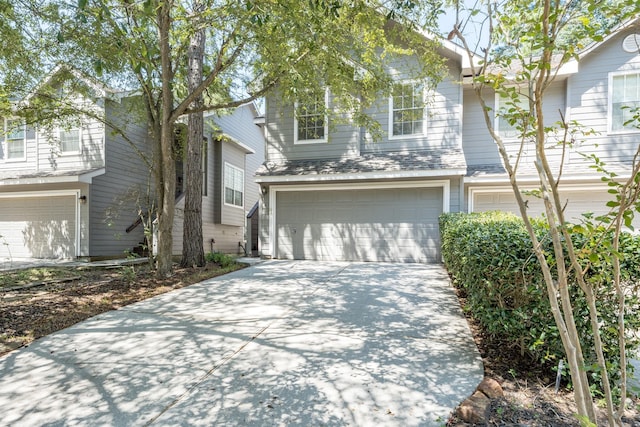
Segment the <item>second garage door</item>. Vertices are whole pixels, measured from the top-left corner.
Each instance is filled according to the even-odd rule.
[[[29,257],[42,258],[73,258],[76,253],[76,196],[62,196],[0,198],[0,258],[10,257],[15,258]]]
[[[287,259],[303,259],[349,261],[430,262],[440,262],[440,242],[438,224],[438,216],[443,212],[443,190],[439,187],[426,188],[394,188],[355,190],[287,191],[276,193],[276,257]]]

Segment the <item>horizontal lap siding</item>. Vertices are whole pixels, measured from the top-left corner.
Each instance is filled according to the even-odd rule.
[[[582,145],[581,150],[595,153],[605,161],[630,161],[637,148],[639,135],[638,131],[621,134],[608,134],[608,108],[609,72],[636,70],[640,73],[640,55],[626,52],[622,49],[622,40],[631,32],[627,31],[615,36],[604,45],[585,58],[580,64],[580,71],[570,78],[569,102],[570,110],[570,119],[578,122],[586,128],[594,130],[598,133],[584,137],[585,141]]]
[[[147,187],[153,180],[152,174],[137,151],[149,154],[151,149],[143,113],[135,98],[126,98],[119,103],[107,102],[107,121],[122,129],[126,129],[127,136],[135,145],[137,150],[123,137],[108,129],[104,134],[105,140],[106,173],[93,179],[89,201],[91,207],[90,244],[90,256],[109,256],[122,255],[144,241],[144,226],[140,224],[128,234],[125,230],[137,220],[139,208],[146,214],[149,208],[151,189]]]

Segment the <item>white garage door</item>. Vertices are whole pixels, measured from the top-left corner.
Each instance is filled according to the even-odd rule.
[[[276,257],[288,259],[304,259],[350,261],[427,262],[440,262],[440,244],[438,217],[443,211],[443,190],[439,187],[429,188],[406,188],[354,190],[294,191],[278,191],[276,198]]]
[[[578,224],[582,218],[582,213],[591,212],[596,215],[600,215],[609,211],[606,205],[607,201],[611,200],[612,196],[605,191],[599,190],[568,190],[561,193],[563,202],[566,202],[565,215],[567,220]],[[480,212],[498,210],[512,212],[519,215],[519,211],[514,197],[512,191],[501,191],[497,192],[489,191],[477,191],[473,193],[473,212]],[[529,209],[529,216],[540,216],[544,211],[544,207],[542,201],[538,198],[530,196],[525,196]],[[634,222],[635,226],[640,225],[640,218],[636,218]]]
[[[76,239],[76,196],[71,195],[55,196],[50,196],[15,198],[0,198],[0,258],[12,257],[17,258],[29,257],[42,258],[74,258],[76,253],[75,243]]]

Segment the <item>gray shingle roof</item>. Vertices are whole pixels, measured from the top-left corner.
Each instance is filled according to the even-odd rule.
[[[56,177],[79,176],[100,170],[102,168],[91,168],[93,169],[77,170],[47,171],[35,171],[27,170],[18,172],[14,171],[9,171],[0,173],[0,181],[7,181],[32,178],[45,178]]]
[[[425,151],[398,152],[378,153],[369,153],[356,157],[336,159],[291,160],[283,163],[277,163],[265,162],[256,172],[256,177],[271,176],[331,175],[336,174],[347,174],[373,172],[446,170],[466,170],[466,164],[462,150],[458,148]]]

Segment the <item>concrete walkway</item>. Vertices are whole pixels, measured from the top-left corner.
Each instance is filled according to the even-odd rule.
[[[48,425],[173,426],[177,425],[228,426],[319,426],[442,426],[455,406],[472,392],[483,376],[482,364],[443,267],[435,265],[270,261],[106,313],[49,336],[0,358],[0,425],[23,426]]]

